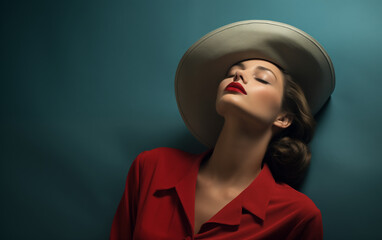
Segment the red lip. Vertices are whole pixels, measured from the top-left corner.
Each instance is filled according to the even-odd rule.
[[[241,84],[237,82],[232,82],[224,89],[227,91],[233,91],[242,93],[246,95],[247,94],[245,90]]]

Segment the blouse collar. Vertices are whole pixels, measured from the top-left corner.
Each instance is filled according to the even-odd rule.
[[[249,186],[211,218],[208,222],[212,222],[230,225],[239,225],[243,209],[245,209],[262,221],[264,221],[266,216],[266,211],[275,181],[270,170],[266,162],[258,175]],[[166,181],[158,183],[157,191],[175,188],[189,221],[192,226],[194,225],[195,189],[197,177],[202,160],[208,155],[212,153],[213,149],[210,149],[200,154],[191,156],[190,163],[189,171],[180,178],[172,179],[173,175],[167,173],[164,177]]]

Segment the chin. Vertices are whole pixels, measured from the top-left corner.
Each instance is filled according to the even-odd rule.
[[[239,116],[244,117],[248,114],[241,105],[234,101],[227,101],[221,100],[216,103],[216,112],[221,116],[225,118],[231,116]]]
[[[237,108],[238,106],[238,102],[235,100],[235,96],[229,94],[225,94],[218,97],[216,101],[216,111],[219,115],[224,117],[227,113],[227,110],[229,113],[232,109],[233,108]]]
[[[228,118],[226,117],[234,116],[238,117],[242,120],[251,124],[259,125],[267,125],[267,126],[273,122],[273,119],[270,117],[255,111],[253,111],[253,106],[242,106],[236,102],[234,101],[226,101],[229,99],[224,100],[220,99],[221,100],[216,102],[216,112],[221,116],[226,119]],[[250,109],[247,108],[252,108]]]
[[[216,105],[216,110],[217,114],[223,117],[224,117],[226,110],[227,109],[223,106],[222,105],[222,104],[217,102]]]

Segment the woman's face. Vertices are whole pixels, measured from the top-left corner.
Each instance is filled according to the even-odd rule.
[[[216,109],[219,115],[223,116],[225,118],[232,114],[253,120],[268,124],[273,123],[281,112],[283,93],[283,74],[276,65],[264,60],[253,59],[251,60],[246,60],[232,66],[228,71],[226,76],[221,82],[218,87],[216,103]],[[244,89],[245,93],[235,90],[239,86],[228,87],[226,86],[233,83],[240,84]]]

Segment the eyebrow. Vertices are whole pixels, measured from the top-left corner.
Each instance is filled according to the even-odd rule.
[[[265,67],[261,66],[258,66],[254,69],[257,70],[257,69],[271,72],[274,76],[277,81],[277,78],[273,71]],[[237,66],[241,68],[241,69],[245,69],[245,67],[243,63],[241,62],[240,62],[236,64],[231,67]]]

